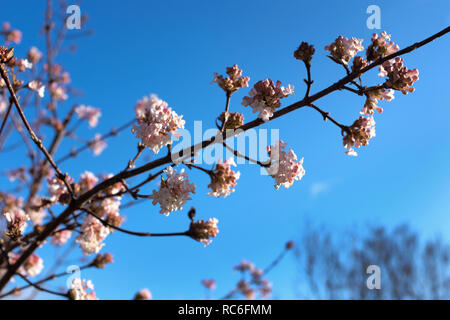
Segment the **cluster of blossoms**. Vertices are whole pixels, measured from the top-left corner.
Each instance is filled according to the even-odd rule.
[[[284,186],[284,188],[288,188],[293,185],[295,180],[301,180],[305,173],[303,166],[303,158],[298,161],[297,157],[293,150],[290,147],[288,153],[286,153],[285,148],[288,145],[284,142],[280,140],[273,146],[268,146],[267,149],[270,159],[270,165],[267,169],[267,171],[275,180],[275,187],[277,190],[280,186]]]
[[[53,80],[49,87],[49,90],[53,100],[57,101],[66,100],[68,99],[67,90],[66,85],[71,82],[70,76],[68,72],[63,72],[62,66],[58,64],[53,64],[50,69],[51,78]],[[48,70],[49,68],[47,64],[44,64],[44,70]],[[50,104],[48,109],[52,109],[56,106]]]
[[[243,87],[248,87],[248,85],[250,78],[246,76],[247,77],[242,77],[242,71],[236,64],[232,67],[226,67],[226,74],[229,76],[224,78],[223,76],[216,73],[214,73],[214,78],[211,83],[216,82],[227,94],[231,94]]]
[[[383,108],[382,108],[377,105],[378,101],[379,100],[383,100],[390,101],[395,98],[394,97],[394,90],[381,88],[376,90],[370,91],[366,93],[366,100],[363,109],[361,110],[361,114],[366,115],[368,116],[373,115],[375,110],[379,113],[383,113]]]
[[[395,44],[390,39],[390,35],[384,31],[379,34],[374,33],[371,40],[372,42],[367,49],[366,53],[368,61],[374,61],[380,58],[393,54],[399,50],[399,46]]]
[[[242,106],[251,106],[253,113],[259,112],[258,118],[259,118],[266,122],[272,117],[275,110],[281,106],[281,102],[280,100],[294,94],[294,87],[289,84],[287,88],[281,86],[281,82],[277,81],[275,85],[271,79],[265,79],[265,80],[257,82],[254,86],[249,92],[249,96],[245,96],[242,101]]]
[[[348,149],[346,153],[352,156],[356,156],[357,154],[353,148],[354,145],[358,149],[361,145],[365,146],[369,144],[369,140],[375,136],[375,120],[371,117],[366,117],[360,116],[349,128],[348,126],[345,136],[343,137],[343,141],[344,147]]]
[[[61,100],[67,100],[68,98],[68,96],[66,92],[66,88],[58,85],[56,82],[52,82],[54,83],[51,83],[49,89],[51,94],[54,99],[58,101]]]
[[[250,279],[251,280],[247,281],[243,278],[238,282],[236,287],[237,291],[241,293],[245,298],[251,300],[255,299],[257,293],[259,293],[263,299],[270,296],[272,290],[270,281],[263,279],[262,280],[263,272],[261,269],[256,268],[253,264],[249,262],[244,260],[238,265],[233,268],[243,274],[247,273],[250,275]]]
[[[153,205],[160,204],[160,213],[168,216],[172,212],[182,209],[187,200],[191,200],[190,193],[195,193],[195,184],[189,181],[187,173],[186,173],[183,168],[179,174],[178,172],[170,166],[163,170],[167,177],[165,181],[162,176],[161,179],[159,190],[153,190],[152,194],[148,197],[154,201],[152,201]]]
[[[190,225],[189,232],[189,236],[195,240],[203,243],[205,247],[213,241],[209,238],[214,238],[219,232],[217,225],[219,221],[215,218],[211,218],[207,221],[201,220],[195,221],[197,222],[192,221]]]
[[[36,80],[31,80],[27,85],[28,88],[33,91],[36,91],[41,98],[43,98],[45,94],[45,85],[43,85],[40,81]]]
[[[26,59],[19,59],[18,62],[17,66],[18,68],[18,72],[25,72],[27,68],[28,69],[32,69],[33,65],[31,62]]]
[[[55,234],[52,237],[51,243],[56,245],[61,246],[65,244],[70,239],[72,235],[72,231],[70,230],[63,230],[59,231]]]
[[[92,106],[79,105],[75,110],[79,118],[88,121],[90,127],[92,128],[97,126],[98,122],[98,120],[101,115],[100,109],[91,107]]]
[[[222,196],[226,197],[236,190],[232,189],[237,185],[237,181],[240,176],[240,172],[235,172],[231,170],[231,166],[237,166],[233,158],[230,158],[222,163],[220,161],[216,164],[216,168],[211,174],[211,182],[207,187],[212,189],[207,195],[218,197]]]
[[[110,253],[106,253],[104,254],[98,254],[94,260],[93,263],[94,264],[96,268],[102,269],[106,267],[106,265],[114,262],[113,257],[114,256]]]
[[[69,296],[71,300],[98,300],[94,290],[94,286],[92,282],[90,280],[86,281],[85,279],[81,280],[80,278],[74,278],[69,290]]]
[[[8,230],[7,233],[12,239],[17,238],[21,236],[25,230],[27,225],[27,221],[31,219],[20,207],[14,207],[3,213],[3,215],[7,222],[7,226]]]
[[[23,202],[22,198],[16,198],[9,194],[0,193],[0,199],[3,204],[1,212],[7,222],[7,229],[6,234],[10,237],[14,239],[19,238],[24,232],[27,226],[27,222],[30,218],[23,209]]]
[[[79,243],[82,250],[85,255],[89,255],[94,253],[98,253],[104,245],[103,240],[110,234],[110,229],[103,224],[100,220],[95,217],[91,215],[87,215],[84,219],[81,228],[81,233],[76,239],[77,243]]]
[[[23,267],[25,271],[25,275],[31,277],[33,277],[40,274],[44,267],[43,263],[43,259],[41,258],[36,254],[32,254],[25,262],[23,265]]]
[[[47,200],[36,196],[31,199],[30,200],[30,204],[26,210],[27,215],[29,216],[34,225],[40,225],[46,215],[46,211],[43,209],[47,206],[48,200]]]
[[[368,64],[367,60],[359,56],[356,56],[353,60],[352,66],[351,68],[353,72],[357,72],[361,70],[367,66]]]
[[[366,117],[359,117],[350,127],[346,127],[343,142],[348,155],[356,156],[357,154],[353,148],[368,144],[370,139],[375,136],[375,122],[373,116],[376,110],[379,114],[383,112],[383,108],[377,105],[380,100],[391,101],[394,97],[394,90],[398,90],[405,94],[414,91],[413,83],[419,79],[417,69],[408,70],[403,64],[403,59],[399,57],[384,62],[379,67],[379,77],[388,77],[384,84],[364,92],[366,99],[363,107],[360,113]],[[341,64],[347,64],[354,56],[352,67],[352,72],[358,72],[367,66],[369,61],[374,61],[388,56],[395,53],[399,50],[399,46],[392,42],[389,34],[382,32],[379,34],[373,34],[370,44],[366,51],[367,60],[361,57],[355,56],[358,52],[363,50],[362,44],[362,39],[353,38],[349,39],[340,36],[331,44],[324,48],[330,52],[334,61]],[[359,89],[362,90],[366,89],[361,85]]]
[[[216,281],[213,279],[203,279],[201,282],[203,286],[209,290],[215,290],[216,288]]]
[[[306,42],[302,42],[299,46],[294,52],[294,57],[295,59],[304,61],[305,63],[309,65],[313,56],[315,52],[315,48],[311,45],[310,45]]]
[[[165,101],[161,100],[157,96],[152,94],[149,98],[145,97],[139,101],[135,108],[137,121],[137,125],[134,124],[132,128],[132,132],[135,133],[137,138],[141,139],[143,144],[155,152],[158,153],[161,148],[172,143],[172,134],[176,139],[179,135],[176,130],[184,127],[185,121],[172,110]]]
[[[223,112],[218,118],[218,119],[222,124],[222,125],[225,130],[230,129],[236,129],[240,127],[244,124],[244,118],[243,114],[236,112]]]
[[[334,42],[326,46],[325,45],[325,50],[329,51],[333,59],[344,64],[348,64],[349,61],[360,51],[365,50],[361,44],[364,39],[357,39],[353,37],[350,39],[340,36],[334,41]]]
[[[119,212],[121,201],[120,193],[125,189],[121,183],[117,183],[104,191],[100,200],[93,200],[89,205],[89,210],[98,217],[87,215],[84,219],[81,228],[81,233],[76,240],[79,244],[84,254],[89,255],[93,253],[98,253],[104,245],[103,240],[110,234],[111,229],[102,222],[98,218],[104,219],[108,224],[119,227],[123,223],[123,218]],[[76,188],[77,192],[85,192],[93,188],[99,180],[93,173],[87,171],[82,174],[79,183]],[[105,179],[112,177],[109,174]]]
[[[3,113],[6,109],[8,105],[8,102],[6,98],[2,95],[0,95],[0,113]]]
[[[102,135],[97,133],[95,135],[93,140],[89,142],[89,147],[92,151],[95,156],[96,156],[100,155],[107,146],[107,145],[106,141],[102,138]]]
[[[48,187],[50,198],[48,199],[52,202],[64,202],[64,199],[68,193],[67,187],[63,181],[56,177],[52,177],[47,179],[48,183]],[[69,183],[73,183],[73,178],[67,177],[66,179]]]
[[[2,26],[2,30],[0,32],[5,38],[5,41],[7,44],[13,42],[17,44],[19,44],[21,42],[22,38],[22,32],[19,30],[13,29],[12,30],[9,22],[4,22]]]
[[[36,254],[32,254],[18,270],[18,273],[24,276],[29,277],[33,277],[40,274],[44,267],[43,260]],[[9,264],[13,264],[16,263],[20,256],[21,255],[11,252],[10,252],[8,256]]]
[[[33,47],[30,48],[27,54],[27,58],[31,63],[35,64],[39,62],[42,59],[43,55],[41,51],[37,48],[33,46]]]
[[[403,64],[403,58],[398,57],[393,60],[394,61],[390,60],[385,62],[379,67],[380,71],[379,76],[383,77],[385,76],[388,78],[385,83],[386,87],[401,91],[404,94],[411,93],[415,90],[412,86],[415,81],[419,80],[419,73],[418,69],[408,70]]]
[[[89,171],[86,171],[80,175],[79,190],[82,193],[87,191],[91,189],[96,185],[99,180],[93,173]]]
[[[28,177],[28,173],[25,167],[23,166],[22,166],[15,169],[7,170],[7,172],[6,173],[10,182],[15,182],[13,181],[19,180],[20,182],[24,182],[26,181]]]
[[[152,295],[151,293],[148,289],[144,288],[137,292],[134,297],[134,300],[148,300],[152,299]]]

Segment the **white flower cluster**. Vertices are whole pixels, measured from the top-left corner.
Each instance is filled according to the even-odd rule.
[[[281,186],[288,188],[293,185],[295,180],[301,180],[305,173],[303,166],[303,158],[297,161],[297,157],[293,150],[290,147],[288,153],[285,152],[286,143],[280,140],[275,145],[267,147],[270,158],[271,165],[267,170],[270,175],[275,179],[275,188],[277,189]]]
[[[162,147],[172,143],[172,136],[178,137],[177,129],[184,128],[185,121],[170,108],[168,106],[167,102],[160,99],[155,95],[152,94],[150,97],[145,97],[139,101],[135,109],[136,111],[137,125],[133,125],[132,132],[135,133],[137,138],[141,139],[143,144],[155,152],[158,153]]]
[[[69,295],[72,300],[98,300],[98,299],[94,291],[94,286],[91,280],[86,281],[85,279],[81,280],[80,278],[74,278],[69,291]],[[86,291],[91,290],[93,291],[88,292]]]
[[[76,242],[80,244],[80,248],[81,248],[84,254],[89,255],[94,253],[98,253],[104,245],[103,240],[109,235],[110,231],[108,227],[105,227],[101,221],[95,217],[91,215],[87,215],[84,220],[81,227],[81,234],[77,237]]]
[[[167,177],[166,181],[161,177],[160,189],[158,191],[154,189],[152,194],[149,198],[153,199],[153,205],[160,204],[160,213],[168,216],[172,212],[182,209],[187,200],[191,200],[190,193],[195,193],[195,184],[189,181],[187,173],[182,169],[180,173],[179,173],[170,166],[164,170]]]

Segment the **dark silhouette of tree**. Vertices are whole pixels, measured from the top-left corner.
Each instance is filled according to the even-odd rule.
[[[439,237],[432,239],[420,239],[419,234],[405,224],[392,228],[381,226],[370,227],[363,232],[332,232],[323,227],[312,227],[308,223],[295,247],[295,253],[299,267],[299,280],[298,291],[300,298],[311,299],[450,299],[450,266],[449,262],[450,252],[450,245],[446,243]],[[369,265],[375,265],[379,267],[381,272],[381,289],[368,289],[367,280],[372,274],[366,270]]]

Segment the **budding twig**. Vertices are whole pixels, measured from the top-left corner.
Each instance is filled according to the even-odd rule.
[[[37,146],[45,156],[48,162],[51,164],[57,175],[57,178],[63,181],[66,186],[68,191],[73,195],[72,187],[66,181],[66,177],[57,166],[52,157],[47,150],[40,139],[38,138],[28,122],[24,113],[23,112],[14,90],[11,84],[8,76],[4,68],[3,62],[0,66],[0,72],[1,76],[6,84],[11,97],[16,107],[17,111],[29,134],[31,139]]]
[[[95,213],[90,210],[86,208],[81,208],[81,210],[91,215],[97,219],[104,225],[120,232],[136,236],[145,237],[156,237],[177,236],[187,236],[189,235],[189,231],[182,232],[166,233],[159,233],[141,232],[137,232],[124,229],[113,225],[109,223],[105,220],[96,215]]]

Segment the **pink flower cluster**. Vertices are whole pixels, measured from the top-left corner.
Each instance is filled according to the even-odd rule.
[[[27,85],[30,90],[35,91],[36,91],[41,98],[43,98],[45,94],[45,85],[43,85],[40,81],[34,80],[31,81],[27,84],[29,85]]]
[[[99,180],[93,173],[89,171],[86,171],[80,175],[80,179],[79,186],[80,192],[83,193],[91,189],[96,185]]]
[[[25,262],[23,265],[23,269],[25,270],[25,274],[26,276],[33,277],[40,274],[44,267],[43,263],[43,259],[41,258],[36,254],[32,254]]]
[[[272,117],[275,110],[281,106],[281,102],[280,100],[294,94],[294,87],[289,84],[287,88],[281,86],[281,82],[277,81],[275,85],[271,79],[265,79],[265,80],[257,82],[254,86],[250,91],[249,96],[245,96],[242,101],[242,106],[251,106],[253,113],[259,112],[258,118],[260,118],[266,122]]]
[[[40,274],[44,267],[42,258],[41,258],[36,254],[32,254],[24,263],[23,265],[19,267],[18,272],[20,274],[27,277],[33,277]],[[8,255],[9,264],[11,264],[11,265],[16,263],[20,256],[20,255],[16,253],[10,252]]]
[[[384,31],[379,34],[374,33],[371,40],[372,42],[367,49],[366,53],[368,61],[374,61],[380,58],[387,56],[396,52],[399,50],[399,46],[390,41],[390,35]]]
[[[259,293],[263,299],[264,298],[270,296],[272,290],[271,288],[271,284],[267,279],[262,279],[263,275],[263,271],[257,268],[250,262],[244,260],[238,265],[233,268],[245,275],[247,272],[250,276],[250,280],[246,281],[244,278],[239,281],[236,288],[246,299],[251,300],[255,299],[257,293]]]
[[[216,288],[216,281],[213,279],[203,279],[201,282],[204,287],[210,290],[215,290]]]
[[[135,296],[134,295],[134,300],[148,300],[152,299],[152,295],[150,291],[146,288],[144,288],[137,292]]]
[[[201,220],[191,222],[189,230],[189,236],[195,240],[203,243],[205,247],[213,241],[209,239],[216,237],[219,232],[218,225],[217,227],[218,221],[216,218],[211,218],[207,221]]]
[[[18,71],[21,72],[25,72],[26,69],[32,69],[33,65],[31,62],[26,59],[21,59],[18,61],[18,65],[17,65],[19,69]]]
[[[160,187],[159,190],[153,190],[153,194],[148,197],[154,201],[152,201],[153,205],[160,204],[160,213],[168,216],[172,212],[182,209],[187,200],[191,200],[190,193],[195,193],[195,184],[189,181],[187,173],[186,173],[183,168],[179,174],[178,172],[170,166],[163,170],[167,177],[166,181],[161,177]]]
[[[66,100],[68,99],[67,90],[66,85],[71,82],[70,76],[68,72],[63,72],[62,66],[58,64],[53,64],[50,69],[51,76],[53,80],[49,87],[49,90],[53,100],[57,101]],[[48,70],[49,66],[46,64],[44,64],[44,70]],[[56,107],[51,105],[51,108]]]
[[[390,88],[401,91],[404,94],[411,93],[415,90],[412,86],[415,81],[419,80],[419,73],[418,69],[408,70],[406,66],[403,65],[403,58],[398,57],[394,60],[390,60],[383,63],[379,68],[380,71],[379,76],[383,77],[387,76],[388,79],[386,80],[385,85]]]
[[[226,92],[231,94],[239,89],[243,87],[248,87],[248,85],[250,78],[242,76],[242,71],[236,63],[233,67],[227,67],[226,70],[228,77],[225,78],[221,75],[214,73],[214,78],[211,83],[217,82],[220,88],[221,88]]]
[[[0,113],[3,113],[5,111],[8,106],[8,102],[6,98],[2,95],[0,95]],[[1,89],[1,84],[0,87]]]
[[[120,226],[123,221],[123,218],[119,212],[121,201],[121,192],[124,187],[120,183],[114,185],[104,191],[101,198],[97,200],[93,199],[88,208],[98,217],[105,220],[111,225],[116,226]],[[84,253],[88,255],[94,253],[98,253],[104,245],[102,242],[108,236],[111,231],[109,227],[105,226],[100,220],[92,215],[87,215],[84,220],[81,227],[81,233],[76,240],[80,245],[80,247]],[[86,170],[81,176],[80,182],[77,187],[78,192],[85,192],[93,188],[99,180],[94,174]],[[112,175],[107,175],[105,179],[109,178]]]
[[[55,234],[52,237],[51,244],[54,244],[60,246],[64,245],[70,239],[72,235],[72,231],[70,230],[63,230],[59,231]]]
[[[91,107],[92,106],[79,105],[75,110],[79,118],[88,121],[89,125],[91,128],[96,127],[98,123],[98,119],[101,115],[100,109]]]
[[[18,44],[21,42],[22,38],[22,32],[19,30],[15,30],[10,28],[10,23],[8,22],[4,22],[2,26],[2,28],[1,35],[2,33],[5,37],[5,41],[7,44],[13,42],[17,44]]]
[[[230,158],[222,163],[219,161],[216,165],[215,169],[211,175],[211,182],[207,187],[212,189],[207,195],[218,197],[222,196],[226,197],[236,190],[232,189],[237,185],[237,181],[240,176],[240,172],[235,172],[231,170],[231,166],[236,166],[233,158]]]
[[[366,115],[368,116],[373,115],[375,110],[379,113],[383,113],[383,108],[382,108],[377,105],[378,101],[379,100],[383,100],[390,101],[395,98],[394,97],[394,90],[388,89],[389,90],[384,89],[380,89],[376,90],[370,91],[366,93],[366,100],[363,109],[361,110],[361,114]]]
[[[7,235],[14,239],[22,236],[27,226],[27,222],[31,218],[18,206],[12,206],[4,208],[2,213],[5,218],[7,222]]]
[[[27,226],[27,223],[30,219],[29,215],[25,212],[23,200],[21,197],[16,197],[10,194],[6,193],[0,192],[0,197],[1,213],[5,219],[7,223],[6,228],[7,226],[6,234],[13,239],[16,239],[22,236]]]
[[[94,155],[95,156],[96,156],[100,155],[107,146],[106,140],[102,139],[102,135],[97,133],[96,135],[95,133],[94,139],[89,142],[89,147],[92,151]]]
[[[284,188],[288,188],[293,185],[295,180],[301,180],[305,173],[303,166],[303,158],[298,161],[297,157],[293,150],[290,147],[288,153],[286,153],[285,148],[288,145],[284,142],[280,140],[273,146],[268,146],[267,149],[270,159],[270,165],[267,169],[267,171],[275,180],[275,187],[277,190],[280,186],[284,186]]]
[[[308,43],[303,41],[299,46],[294,52],[294,56],[296,59],[304,61],[307,65],[310,65],[311,59],[315,52],[313,45],[309,45]]]
[[[106,265],[114,262],[113,255],[110,253],[106,253],[104,254],[98,254],[94,260],[94,264],[96,268],[102,269],[106,267]]]
[[[35,63],[39,62],[42,58],[43,55],[41,51],[37,48],[33,46],[33,47],[30,48],[27,54],[27,59],[33,63]]]
[[[121,198],[119,197],[109,197],[104,199],[100,202],[100,203],[97,209],[97,212],[99,216],[106,218],[107,222],[112,225],[118,227],[121,225],[124,219],[120,214],[119,211],[121,202]]]
[[[68,96],[66,92],[66,88],[58,85],[56,82],[52,82],[49,87],[50,92],[53,98],[58,101],[61,100],[67,100],[68,98]]]
[[[334,41],[334,42],[326,46],[325,45],[325,50],[329,51],[332,57],[337,61],[346,64],[360,51],[365,50],[361,44],[364,39],[357,39],[353,37],[350,39],[340,36]]]
[[[79,243],[80,247],[85,255],[89,255],[94,253],[98,253],[104,245],[103,240],[109,235],[110,231],[108,227],[104,226],[102,222],[98,219],[91,215],[87,215],[84,219],[81,228],[81,234],[76,238],[76,242]]]
[[[48,179],[48,188],[50,196],[50,201],[55,202],[59,201],[61,196],[67,194],[68,192],[67,188],[63,181],[62,181],[56,177],[53,177]],[[67,178],[70,183],[74,180],[69,177]]]
[[[172,143],[172,135],[177,138],[180,135],[176,132],[180,128],[184,128],[185,121],[172,110],[165,101],[161,100],[157,96],[152,94],[149,98],[145,97],[139,101],[135,108],[137,121],[137,125],[133,125],[132,132],[135,133],[137,138],[141,139],[143,144],[154,151],[157,154],[161,148]]]
[[[366,117],[360,116],[348,129],[345,136],[343,137],[343,141],[344,147],[348,149],[346,153],[352,156],[357,156],[357,154],[353,148],[354,145],[357,149],[362,145],[367,146],[371,138],[375,137],[375,122],[373,117]]]
[[[30,205],[26,210],[27,215],[29,216],[34,225],[40,225],[46,215],[46,211],[43,209],[46,207],[43,202],[43,199],[39,197],[33,197],[30,201]]]
[[[243,125],[244,123],[244,118],[243,114],[236,112],[222,112],[218,119],[223,125],[224,130],[231,129],[236,129]],[[225,120],[225,124],[223,124],[224,122]]]
[[[92,282],[90,280],[86,281],[85,279],[81,280],[80,278],[74,278],[70,287],[69,291],[69,295],[70,299],[75,300],[98,300],[94,290],[94,286]]]

